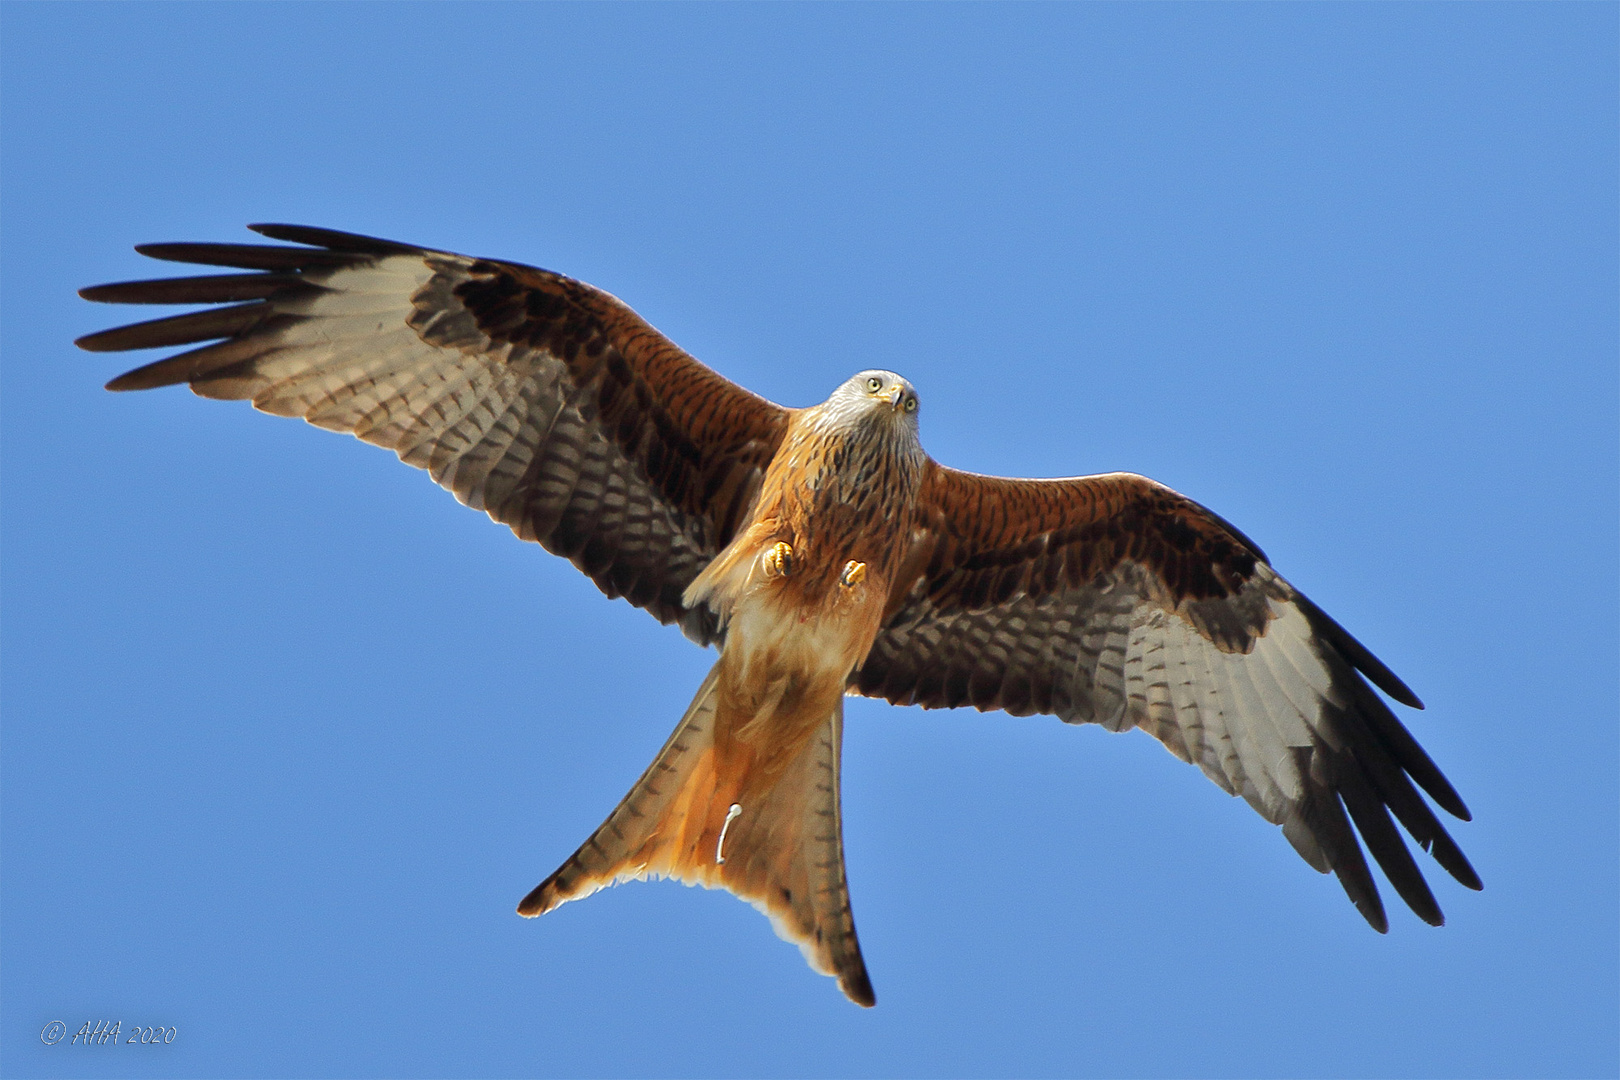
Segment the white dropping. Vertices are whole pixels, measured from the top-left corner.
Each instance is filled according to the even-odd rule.
[[[723,847],[727,832],[731,824],[742,812],[741,804],[733,803],[729,807],[717,841],[715,860],[716,865],[725,863],[725,858],[723,854]]]

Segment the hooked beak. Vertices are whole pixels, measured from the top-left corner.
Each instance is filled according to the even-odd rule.
[[[905,392],[903,386],[897,385],[889,390],[885,396],[890,403],[892,409],[897,411],[901,409],[904,403]]]

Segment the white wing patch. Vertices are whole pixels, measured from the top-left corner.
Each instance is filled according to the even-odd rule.
[[[1269,820],[1282,824],[1305,796],[1305,779],[1299,771],[1300,753],[1330,739],[1321,704],[1329,689],[1330,674],[1314,643],[1313,632],[1303,612],[1290,599],[1270,599],[1272,621],[1249,653],[1221,651],[1181,616],[1146,604],[1135,612],[1123,666],[1126,704],[1109,728],[1139,726],[1160,738],[1174,754],[1199,765],[1207,776],[1229,793],[1240,795]]]

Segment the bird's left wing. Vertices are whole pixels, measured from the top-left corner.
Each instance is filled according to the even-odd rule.
[[[1399,702],[1421,708],[1412,692],[1349,634],[1273,571],[1255,545],[1216,515],[1162,485],[1129,473],[1053,480],[1013,480],[968,474],[929,463],[909,547],[875,644],[852,680],[852,690],[899,704],[1054,714],[1068,722],[1094,722],[1117,731],[1139,726],[1279,826],[1303,859],[1322,872],[1333,871],[1370,924],[1383,932],[1388,922],[1355,833],[1359,834],[1404,900],[1426,921],[1439,925],[1442,915],[1389,813],[1462,884],[1478,889],[1479,879],[1412,782],[1458,818],[1469,814],[1456,792],[1363,676]]]
[[[718,632],[707,608],[687,609],[680,599],[688,584],[745,521],[764,472],[785,430],[788,412],[721,377],[685,353],[614,297],[588,285],[532,266],[469,257],[330,230],[263,224],[254,231],[303,247],[233,244],[154,244],[136,249],[154,258],[250,272],[102,285],[81,291],[87,299],[116,303],[228,305],[95,333],[77,343],[92,352],[202,345],[115,378],[108,389],[129,391],[187,382],[201,396],[249,400],[262,411],[295,417],[392,449],[476,509],[574,562],[609,596],[622,596],[705,644]]]

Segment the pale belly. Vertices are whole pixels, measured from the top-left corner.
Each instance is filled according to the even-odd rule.
[[[849,674],[863,659],[875,635],[885,593],[878,582],[867,580],[853,587],[836,586],[821,604],[805,605],[797,591],[781,582],[762,583],[744,590],[733,605],[720,666],[720,699],[716,733],[722,744],[732,738],[747,748],[768,774],[783,766],[839,706]]]

